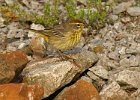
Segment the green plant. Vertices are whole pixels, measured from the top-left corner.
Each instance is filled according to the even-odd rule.
[[[93,4],[94,8],[96,8],[97,11],[94,11],[94,12],[90,9],[91,5],[88,5],[88,11],[87,16],[89,23],[90,26],[94,26],[97,30],[98,29],[104,26],[107,19],[107,13],[105,9],[105,6],[103,6],[101,0],[97,0],[91,1],[93,0],[88,0],[89,2],[89,4]]]
[[[75,18],[76,12],[75,13],[76,7],[73,0],[69,0],[66,4],[66,10],[67,12],[69,17],[74,18]]]
[[[58,15],[58,12],[56,8],[54,8],[52,12],[51,9],[51,8],[49,3],[46,3],[44,7],[44,12],[42,16],[43,20],[43,24],[46,26],[52,27],[54,24],[58,23],[57,19],[58,21],[57,13]]]
[[[87,26],[95,27],[94,28],[98,29],[104,26],[106,22],[107,18],[107,13],[104,4],[103,6],[101,0],[87,0],[87,4],[86,7],[82,7],[77,10],[76,5],[77,7],[75,0],[63,0],[63,1],[65,5],[65,10],[67,11],[67,15],[65,15],[69,18],[80,19],[84,21],[85,19],[88,23],[87,22]],[[23,9],[20,9],[19,4],[17,3],[9,7],[10,11],[14,11],[17,15],[20,21],[30,21],[34,23],[37,23],[42,24],[47,27],[51,27],[58,23],[61,18],[59,17],[60,13],[58,9],[59,7],[60,1],[58,0],[54,0],[53,3],[53,5],[50,5],[50,4],[46,2],[44,5],[44,8],[42,12],[42,15],[39,15],[38,12],[32,12],[28,11],[28,12]],[[94,11],[93,11],[94,9],[93,8],[97,9]],[[63,13],[62,11],[61,13]]]
[[[86,15],[84,9],[80,9],[80,11],[76,14],[75,18],[78,19],[84,20],[84,18]]]
[[[43,15],[40,15],[36,12],[28,12],[24,10],[20,9],[19,4],[15,4],[17,3],[14,4],[10,6],[9,7],[10,10],[16,13],[20,21],[25,21],[23,22],[28,21],[30,21],[34,23],[37,23],[42,24],[48,27],[52,27],[54,24],[58,23],[56,15],[54,15],[52,14],[50,4],[46,3],[44,6],[43,13]]]

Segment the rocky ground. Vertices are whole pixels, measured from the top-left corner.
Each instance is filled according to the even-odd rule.
[[[77,47],[81,49],[81,52],[74,54],[68,55],[75,60],[61,59],[61,57],[44,57],[46,50],[45,43],[44,39],[25,29],[25,26],[28,26],[32,29],[45,29],[42,25],[33,23],[30,25],[24,24],[19,21],[12,21],[7,24],[5,19],[0,12],[0,84],[0,100],[42,100],[40,99],[49,100],[140,100],[140,4],[139,0],[117,0],[120,2],[117,4],[113,4],[113,0],[106,0],[105,2],[112,4],[112,9],[107,18],[109,21],[104,27],[97,30],[92,29],[89,36],[86,26],[83,33],[87,34],[82,37],[80,42]],[[44,0],[40,0],[32,1],[29,5],[26,0],[22,0],[23,3],[30,8],[33,9],[40,3],[44,2]],[[4,2],[10,4],[14,2],[14,0],[1,0],[0,2]],[[87,0],[78,0],[83,4],[85,4]],[[31,50],[26,49],[22,49],[29,46]],[[41,8],[40,6],[35,10],[39,10]]]

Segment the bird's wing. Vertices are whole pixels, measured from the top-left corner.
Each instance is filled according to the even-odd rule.
[[[62,25],[58,25],[56,26],[52,29],[44,30],[45,31],[44,34],[48,36],[58,36],[61,37],[59,36],[64,37],[65,36],[65,32],[66,34],[68,30],[66,29],[67,28]]]
[[[59,36],[64,37],[65,36],[65,32],[66,34],[69,30],[65,28],[68,28],[62,25],[58,25],[52,28],[53,29],[39,30],[29,30],[35,33],[47,36],[48,37],[57,36],[61,37]]]

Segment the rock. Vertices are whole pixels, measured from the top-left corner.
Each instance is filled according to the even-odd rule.
[[[126,54],[125,50],[126,52],[126,47],[121,47],[119,51],[119,54],[122,55]]]
[[[101,39],[93,39],[89,41],[89,43],[83,48],[90,49],[92,51],[94,51],[96,53],[101,53],[103,50],[103,45],[104,41]]]
[[[119,50],[114,50],[116,51],[111,51],[113,52],[108,53],[108,57],[114,60],[119,60],[119,55],[120,57],[119,53]]]
[[[135,40],[136,43],[140,43],[140,35],[137,35],[134,40]]]
[[[123,2],[113,8],[113,14],[118,14],[127,10],[127,8],[128,8],[135,2],[133,0],[128,2]]]
[[[14,38],[15,38],[16,34],[19,39],[20,36],[21,37],[25,36],[24,35],[24,31],[21,29],[19,29],[20,25],[18,22],[11,22],[8,26],[7,24],[8,31],[7,38],[11,38],[9,39]],[[17,34],[18,34],[19,35],[17,35]]]
[[[18,49],[21,49],[27,46],[27,44],[25,43],[21,43],[18,47]]]
[[[129,88],[140,88],[140,84],[139,86],[140,82],[140,72],[134,71],[124,70],[115,75],[116,77],[117,75],[116,81],[117,81],[121,84],[125,84],[125,86],[129,86]]]
[[[119,67],[120,66],[118,62],[115,60],[110,60],[107,56],[106,54],[101,54],[103,55],[99,55],[99,60],[97,64],[97,65],[102,66],[107,70],[110,71],[111,69],[115,69]]]
[[[28,0],[22,0],[21,2],[28,7],[30,7],[30,5]]]
[[[92,79],[92,80],[96,80],[96,81],[100,79],[100,78],[93,73],[94,72],[88,71],[87,73],[88,77]]]
[[[17,48],[9,44],[8,44],[6,48],[7,51],[16,51],[17,49]]]
[[[121,17],[121,21],[124,23],[127,23],[131,21],[130,17],[124,17],[122,19]]]
[[[32,63],[29,63],[24,69],[22,73],[23,77],[23,82],[25,82],[29,84],[36,83],[37,83],[41,84],[44,88],[44,97],[48,97],[50,94],[54,93],[54,92],[62,87],[72,81],[74,77],[78,77],[80,73],[81,73],[87,69],[94,63],[98,60],[97,56],[93,53],[88,51],[84,51],[80,53],[72,56],[70,57],[73,57],[74,61],[62,61],[61,59],[57,58],[50,58],[40,61],[36,61]]]
[[[20,40],[14,41],[10,43],[9,44],[7,40],[6,43],[7,41],[6,50],[7,51],[15,51],[19,49],[23,49],[25,47],[29,45],[30,41],[31,40],[26,39],[28,40]],[[11,38],[11,40],[12,40],[12,39]],[[14,40],[14,39],[13,38],[13,40]]]
[[[11,5],[15,2],[17,1],[15,0],[5,0],[5,2],[9,5]]]
[[[5,26],[4,23],[5,20],[0,16],[0,28]]]
[[[117,32],[122,32],[123,24],[121,22],[117,22],[114,24],[114,28],[115,28]]]
[[[107,52],[110,52],[115,49],[115,43],[113,42],[107,42],[109,41],[106,42],[103,44],[107,50]],[[111,37],[110,36],[110,38],[111,38]]]
[[[18,29],[14,28],[16,29],[12,29],[8,31],[7,38],[14,39],[14,38],[18,39],[22,39],[26,36],[26,32],[25,31],[21,29]]]
[[[22,74],[23,74],[24,78],[23,76],[23,82],[25,82],[29,84],[37,83],[41,84],[44,88],[44,97],[48,97],[49,95],[53,93],[61,87],[65,85],[70,82],[77,73],[78,71],[78,67],[76,66],[72,63],[68,61],[61,61],[61,62],[56,58],[52,58],[54,59],[50,59],[44,60],[30,64],[29,63],[25,69],[24,69]]]
[[[0,100],[41,100],[41,99],[43,96],[43,88],[36,84],[34,85],[29,85],[22,83],[18,84],[10,83],[11,84],[6,84],[0,85],[0,95],[1,93],[0,98]]]
[[[127,67],[134,66],[132,67],[137,66],[139,65],[139,61],[138,57],[140,56],[136,56],[132,55],[133,56],[127,56],[124,58],[119,61],[121,62],[119,62],[121,67]]]
[[[87,82],[83,80],[80,80],[78,81],[74,84],[71,86],[64,89],[55,99],[56,100],[100,100],[99,94],[98,93],[96,89],[92,84]]]
[[[105,81],[99,77],[94,74],[92,73],[94,72],[88,71],[87,73],[88,77],[92,79],[94,86],[95,84],[96,89],[100,91],[103,85],[105,85]]]
[[[118,20],[118,16],[116,15],[110,14],[112,15],[109,15],[110,20],[114,22],[114,21]]]
[[[127,9],[127,13],[131,16],[140,16],[140,7],[130,7]]]
[[[90,83],[92,83],[92,79],[86,76],[82,76],[81,79],[82,80],[86,81]]]
[[[15,30],[9,30],[7,36],[7,38],[14,38],[16,34]]]
[[[81,71],[80,70],[81,73],[90,67],[99,60],[98,59],[98,58],[96,54],[87,50],[84,50],[79,53],[74,55],[69,56],[72,58],[73,58],[75,62],[79,67]]]
[[[87,1],[85,0],[78,0],[76,1],[84,5],[87,5]]]
[[[134,67],[126,68],[131,71],[135,71],[140,72],[140,63],[139,66],[135,67]]]
[[[97,65],[99,66],[94,66],[88,69],[96,75],[104,79],[108,79],[108,71],[102,66],[101,66]]]
[[[27,57],[24,53],[19,51],[16,51],[14,52],[0,53],[0,83],[7,83],[11,81],[15,76],[15,75],[21,71],[24,67],[24,66],[28,61]]]
[[[40,13],[39,10],[39,9],[43,9],[43,5],[42,7],[39,2],[35,1],[28,1],[29,3],[29,8],[30,8],[34,11],[35,10],[39,11],[37,12]]]
[[[130,98],[128,99],[131,100],[140,100],[140,89],[138,89],[138,90],[131,94]]]
[[[29,44],[32,51],[33,51],[34,55],[35,56],[37,56],[40,57],[38,56],[42,57],[46,54],[46,50],[45,41],[43,38],[39,37],[34,37],[31,41],[31,43]]]
[[[25,37],[25,31],[21,29],[18,29],[14,32],[16,32],[15,38],[23,39],[21,38]]]
[[[126,49],[126,53],[131,54],[140,54],[140,44],[138,43],[131,43],[129,47],[127,48]]]
[[[113,82],[110,84],[106,86],[104,86],[100,93],[101,100],[128,100],[129,97],[127,93],[122,89],[121,88],[118,83],[114,81],[115,82]]]
[[[40,24],[33,24],[35,23],[31,24],[31,29],[38,30],[44,30],[45,29],[44,26],[43,26]]]
[[[0,33],[0,52],[4,50],[5,50],[5,49],[7,45],[6,38],[5,34],[1,33],[3,34]]]
[[[29,38],[33,38],[34,37],[38,35],[34,33],[36,32],[34,32],[29,30],[28,32],[28,36]]]

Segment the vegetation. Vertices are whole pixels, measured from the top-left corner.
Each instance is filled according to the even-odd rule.
[[[106,21],[107,12],[106,11],[105,6],[103,6],[101,0],[87,0],[87,4],[86,7],[82,7],[79,9],[78,10],[76,9],[77,5],[75,2],[75,0],[68,0],[66,3],[66,0],[62,0],[64,1],[65,9],[67,13],[67,18],[71,18],[80,19],[87,23],[88,28],[89,27],[93,27],[97,29],[98,29],[104,26]],[[59,18],[60,13],[62,13],[64,12],[60,12],[58,9],[60,3],[59,0],[54,0],[53,5],[54,5],[53,7],[48,3],[47,2],[44,6],[43,13],[44,14],[40,15],[36,12],[26,12],[25,10],[21,10],[19,6],[19,4],[16,4],[8,7],[11,9],[9,10],[13,12],[14,11],[19,19],[19,20],[24,21],[30,21],[34,23],[38,23],[42,24],[47,27],[51,27],[56,24],[60,21],[60,16]],[[96,9],[93,9],[94,8]]]

